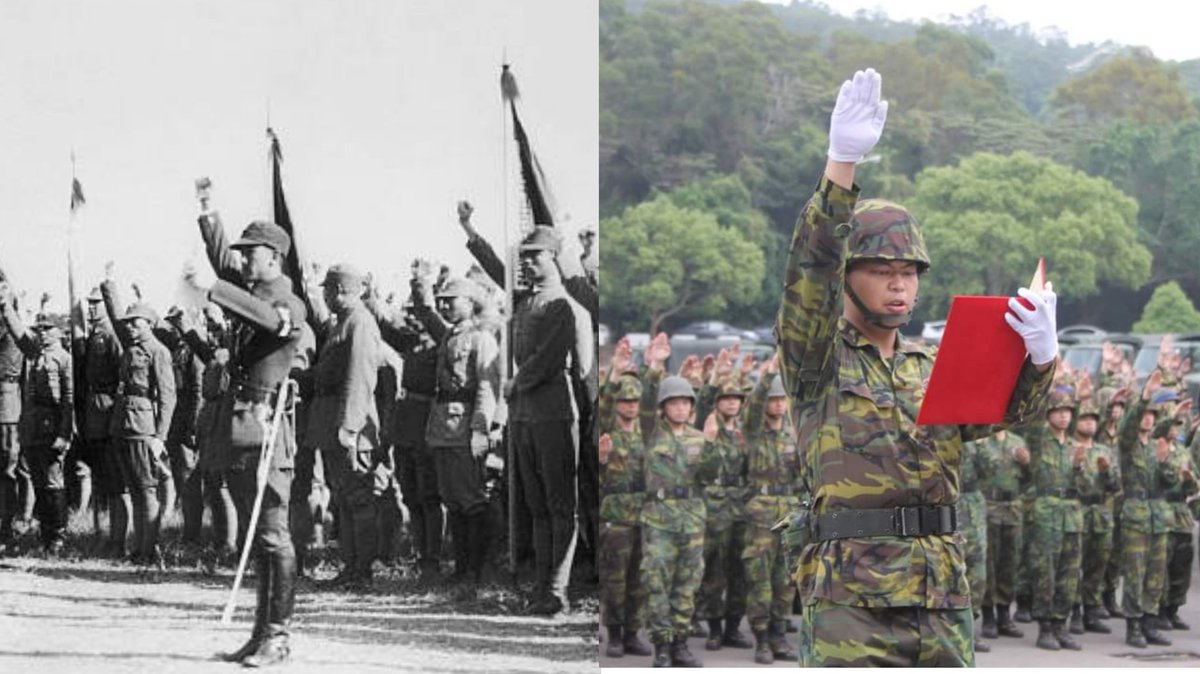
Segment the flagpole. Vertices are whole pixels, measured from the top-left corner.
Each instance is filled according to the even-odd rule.
[[[71,154],[72,182],[72,195],[70,209],[70,215],[67,227],[68,287],[68,328],[69,336],[73,344],[75,339],[83,337],[82,315],[77,315],[78,308],[75,281],[76,273],[74,256],[75,240],[74,234],[75,224],[75,215],[78,205],[76,201],[77,188],[76,159],[73,148]]]
[[[505,288],[507,319],[505,329],[501,331],[501,352],[502,356],[501,391],[505,389],[511,375],[511,343],[510,332],[514,324],[514,302],[515,264],[510,247],[508,192],[510,188],[508,169],[508,130],[506,104],[507,99],[503,92],[502,81],[501,111],[502,135],[503,187],[502,249],[505,260]],[[519,578],[517,554],[518,534],[516,510],[517,496],[515,445],[511,433],[512,424],[510,417],[506,423],[506,455],[508,526],[508,551],[514,586]],[[502,53],[502,77],[508,66],[505,46]]]

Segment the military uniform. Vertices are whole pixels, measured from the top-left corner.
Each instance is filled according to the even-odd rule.
[[[609,656],[634,652],[627,645],[637,642],[637,633],[644,624],[645,589],[641,582],[639,571],[643,558],[641,544],[642,532],[639,519],[644,503],[644,445],[642,426],[648,422],[635,420],[632,430],[623,430],[615,422],[614,404],[618,401],[641,400],[645,392],[636,375],[628,374],[618,382],[607,382],[602,389],[599,402],[599,422],[601,431],[610,435],[614,444],[610,455],[600,463],[600,515],[603,521],[599,543],[599,563],[601,579],[601,609],[609,634]],[[642,405],[642,416],[653,406]]]
[[[1186,601],[1191,582],[1192,564],[1194,557],[1194,531],[1196,522],[1187,500],[1200,490],[1194,477],[1193,479],[1183,479],[1163,493],[1170,509],[1170,529],[1167,548],[1167,584],[1160,612],[1160,627],[1164,621],[1174,629],[1186,629],[1187,625],[1178,619],[1178,610]],[[1171,472],[1181,475],[1184,470],[1189,470],[1195,475],[1198,471],[1190,451],[1175,443],[1167,461]]]
[[[176,329],[175,334],[176,343],[170,350],[176,385],[177,403],[171,419],[166,445],[176,492],[182,506],[183,523],[182,542],[199,544],[204,506],[202,486],[202,472],[198,471],[197,422],[202,398],[204,363]],[[167,509],[174,508],[174,503],[166,503]],[[168,319],[177,314],[169,312]]]
[[[197,464],[196,469],[201,475],[203,497],[210,510],[213,536],[212,547],[221,555],[231,556],[237,552],[239,535],[239,518],[229,486],[227,473],[230,465],[230,448],[227,443],[217,442],[218,418],[221,402],[228,392],[230,384],[228,365],[230,355],[223,334],[202,334],[190,329],[184,336],[204,362],[201,384],[201,400],[196,421]]]
[[[990,462],[990,455],[981,448],[986,439],[964,443],[962,451],[962,463],[960,469],[960,492],[958,517],[959,527],[966,542],[965,557],[967,576],[971,594],[973,614],[977,619],[983,615],[982,609],[988,581],[987,572],[988,546],[987,531],[988,527],[987,504],[980,482],[981,476],[993,472]],[[979,644],[976,634],[976,651],[986,651],[988,646]]]
[[[1023,473],[1027,470],[1015,459],[1014,450],[1026,446],[1025,440],[1017,434],[1006,431],[992,436],[980,442],[979,451],[988,457],[989,471],[979,476],[980,486],[987,501],[987,576],[986,589],[981,600],[984,620],[984,637],[995,631],[994,636],[1022,637],[1023,633],[1011,623],[1009,609],[1013,601],[1017,572],[1022,563],[1020,554],[1023,540],[1022,504],[1019,500]]]
[[[118,386],[121,348],[112,323],[99,315],[93,322],[81,349],[82,358],[79,396],[82,402],[79,429],[82,446],[81,459],[89,468],[96,500],[106,502],[109,512],[109,539],[106,547],[110,554],[121,557],[125,556],[125,543],[132,506],[128,490],[122,479],[115,447],[109,435],[112,411]],[[89,299],[90,303],[103,302],[97,288]]]
[[[893,361],[885,362],[871,343],[841,315],[848,251],[872,251],[863,257],[929,262],[911,216],[895,205],[873,200],[857,205],[857,190],[846,190],[824,176],[799,218],[787,268],[784,297],[776,329],[785,386],[792,397],[792,418],[797,427],[803,477],[812,494],[813,542],[805,548],[795,577],[806,607],[801,650],[805,666],[885,664],[973,665],[973,631],[969,589],[964,574],[963,539],[954,523],[962,442],[993,434],[995,426],[917,426],[915,422],[933,362],[933,351],[899,336]],[[1009,424],[1040,414],[1054,368],[1041,374],[1027,361],[1019,375],[1006,418]]]
[[[24,356],[11,331],[4,322],[0,320],[0,552],[12,541],[14,535],[13,524],[22,511],[18,470],[22,460],[18,428],[21,411],[21,394],[20,381],[24,365]]]
[[[1113,548],[1112,536],[1113,526],[1113,503],[1121,489],[1120,462],[1113,448],[1096,442],[1089,449],[1082,470],[1080,501],[1083,508],[1083,528],[1081,533],[1082,567],[1081,597],[1084,627],[1089,631],[1107,633],[1112,631],[1101,623],[1099,610],[1103,602],[1104,577]],[[1091,413],[1099,418],[1099,410],[1082,404],[1078,413],[1081,417]],[[1109,464],[1107,470],[1101,472],[1098,461],[1103,456]]]
[[[273,419],[278,395],[287,395],[286,379],[293,365],[306,312],[305,304],[294,294],[292,282],[284,275],[249,283],[243,280],[239,260],[230,249],[267,246],[284,258],[291,247],[290,237],[274,223],[252,222],[235,244],[229,246],[216,214],[204,214],[198,219],[209,260],[219,280],[209,292],[209,298],[230,314],[233,333],[230,341],[229,386],[218,403],[212,439],[216,452],[226,452],[230,458],[228,481],[240,515],[248,516],[259,488],[257,477],[260,455],[273,423],[278,427],[263,490],[261,510],[256,529],[245,534],[253,540],[258,591],[255,626],[251,639],[239,650],[225,658],[259,665],[282,661],[289,653],[287,637],[294,604],[296,565],[288,511],[294,471],[295,437],[288,415]]]

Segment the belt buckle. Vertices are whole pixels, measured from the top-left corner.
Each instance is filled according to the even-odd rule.
[[[905,509],[902,505],[894,508],[893,512],[894,528],[898,535],[903,536],[907,536],[907,524],[905,518]]]

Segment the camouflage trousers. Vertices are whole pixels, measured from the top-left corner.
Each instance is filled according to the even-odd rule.
[[[1108,592],[1115,592],[1120,581],[1123,576],[1122,559],[1121,551],[1123,547],[1122,538],[1122,526],[1120,514],[1123,502],[1119,498],[1114,507],[1111,553],[1104,574],[1104,590]]]
[[[642,627],[642,613],[645,600],[645,594],[639,573],[642,561],[641,540],[641,527],[615,523],[605,522],[600,533],[600,543],[601,607],[606,625],[619,625],[634,633]]]
[[[1079,532],[1064,531],[1062,510],[1052,505],[1044,508],[1035,506],[1036,513],[1030,535],[1030,554],[1026,565],[1030,570],[1032,606],[1031,615],[1038,620],[1066,619],[1079,599],[1079,582],[1081,570],[1081,541]]]
[[[1169,534],[1165,532],[1157,534],[1133,530],[1127,527],[1122,532],[1121,564],[1123,568],[1123,599],[1122,610],[1128,618],[1136,618],[1148,613],[1157,613],[1164,593],[1167,569],[1167,541]]]
[[[642,526],[642,553],[641,582],[646,594],[645,621],[652,642],[656,644],[669,643],[675,635],[689,635],[691,620],[695,611],[695,595],[703,575],[705,538],[703,532],[690,533],[666,531],[647,526]]]
[[[745,615],[747,596],[746,571],[742,558],[745,546],[747,524],[743,521],[738,521],[720,530],[708,529],[705,534],[704,553],[704,572],[696,603],[697,608],[696,617],[702,619],[720,619],[728,616],[739,617]]]
[[[969,492],[961,495],[959,502],[959,527],[966,541],[965,552],[966,572],[970,590],[972,608],[975,616],[980,616],[988,579],[988,569],[987,504],[981,492]]]
[[[768,526],[751,524],[747,533],[748,539],[741,555],[748,581],[746,612],[752,631],[766,631],[772,621],[781,621],[788,618],[793,590],[788,572],[780,534],[771,531]]]
[[[1033,501],[1026,499],[1022,499],[1023,506],[1022,529],[1023,533],[1020,560],[1031,560],[1033,520]],[[1032,580],[1033,571],[1030,563],[1022,563],[1018,568],[1016,583],[1016,597],[1031,597],[1033,593]]]
[[[1168,534],[1167,569],[1167,583],[1166,594],[1163,604],[1167,606],[1181,606],[1185,604],[1190,586],[1194,548],[1193,533],[1189,532],[1172,532]]]
[[[1114,549],[1111,531],[1087,531],[1082,534],[1082,565],[1081,600],[1084,605],[1093,606],[1100,606],[1103,602],[1103,593],[1105,588],[1106,574]]]
[[[1015,586],[1022,558],[1020,554],[1023,546],[1023,533],[1021,525],[1004,525],[997,523],[988,523],[987,569],[987,588],[983,598],[983,606],[1004,605],[1012,605],[1014,598]]]
[[[889,666],[909,667],[926,666],[974,666],[974,629],[972,609],[932,610],[921,607],[898,607],[878,608],[845,606],[820,599],[804,606],[804,618],[800,633],[800,657],[802,667],[846,666],[851,667]]]

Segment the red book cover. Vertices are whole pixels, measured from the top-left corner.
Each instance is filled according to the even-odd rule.
[[[1009,298],[985,296],[954,296],[945,329],[917,421],[919,425],[960,424],[994,424],[1002,421],[1026,355],[1023,339],[1004,320]]]

